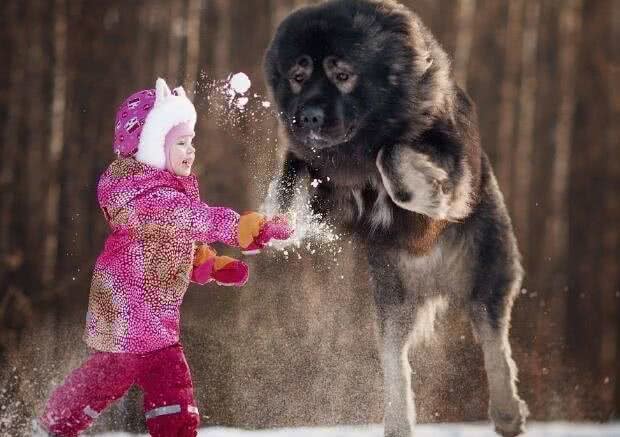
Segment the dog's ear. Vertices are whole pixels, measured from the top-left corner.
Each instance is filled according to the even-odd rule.
[[[409,23],[410,27],[409,29],[414,57],[414,71],[419,77],[425,74],[436,61],[435,57],[438,55],[437,51],[442,51],[437,45],[436,41],[425,27],[416,15]]]
[[[433,59],[430,52],[426,51],[422,53],[417,57],[416,56],[415,67],[417,72],[420,77],[425,74],[433,64]]]

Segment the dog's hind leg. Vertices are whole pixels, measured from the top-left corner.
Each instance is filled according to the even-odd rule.
[[[497,324],[491,323],[489,316],[478,308],[473,312],[472,319],[474,332],[482,347],[484,362],[489,388],[489,414],[495,425],[497,433],[505,437],[516,436],[524,432],[524,426],[526,418],[529,413],[526,403],[519,398],[516,385],[517,377],[517,371],[515,363],[511,355],[511,349],[508,337],[508,324]]]

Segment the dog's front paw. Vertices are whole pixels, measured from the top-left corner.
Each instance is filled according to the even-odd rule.
[[[496,432],[503,437],[514,437],[523,434],[525,431],[525,423],[529,413],[527,405],[523,400],[516,398],[510,406],[500,409],[495,406],[491,405],[489,409],[489,415],[494,423]]]
[[[428,155],[417,152],[407,147],[396,147],[389,150],[382,149],[377,156],[376,164],[381,175],[386,190],[393,201],[402,208],[429,216],[436,219],[447,219],[450,207],[451,191],[447,172],[429,159]]]

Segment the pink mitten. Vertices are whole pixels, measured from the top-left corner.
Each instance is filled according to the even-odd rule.
[[[193,267],[191,278],[193,282],[203,285],[209,282],[214,281],[220,285],[227,286],[242,286],[247,282],[248,276],[248,267],[245,263],[227,256],[218,256],[215,250],[205,244],[199,244],[196,249],[194,256]]]
[[[248,246],[241,252],[247,255],[259,253],[262,248],[272,239],[283,240],[290,238],[294,231],[290,226],[287,219],[284,215],[277,215],[266,221],[260,226],[260,231],[249,246]]]
[[[211,281],[212,279],[213,268],[215,263],[215,257],[197,266],[194,266],[192,272],[191,277],[191,281],[201,285],[203,285]]]
[[[225,256],[217,256],[215,262],[212,277],[219,285],[228,286],[244,286],[248,279],[248,266],[244,262]]]

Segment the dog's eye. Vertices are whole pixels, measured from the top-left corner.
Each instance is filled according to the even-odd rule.
[[[350,76],[348,75],[350,74],[343,72],[341,72],[337,74],[336,77],[337,80],[343,82],[348,80]]]
[[[298,73],[293,76],[294,80],[298,83],[302,83],[305,79],[305,75],[302,73]]]

